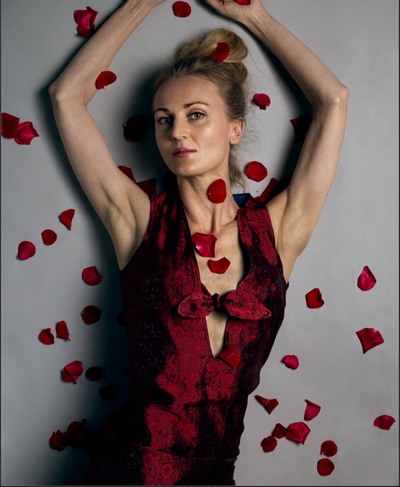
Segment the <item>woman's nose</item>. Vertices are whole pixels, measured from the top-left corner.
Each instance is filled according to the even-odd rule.
[[[186,120],[179,120],[175,119],[173,123],[172,129],[171,132],[171,136],[173,139],[177,139],[186,138],[188,135],[188,131],[189,129]]]

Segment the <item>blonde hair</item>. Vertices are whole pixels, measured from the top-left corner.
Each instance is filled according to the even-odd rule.
[[[183,45],[170,63],[157,77],[153,86],[153,95],[152,114],[154,110],[154,97],[161,85],[171,79],[192,75],[202,77],[211,81],[218,87],[221,96],[225,102],[226,113],[230,121],[241,119],[245,120],[248,103],[248,70],[242,61],[248,56],[248,49],[243,40],[233,31],[223,28],[219,28],[211,31],[206,37],[193,39]],[[241,186],[245,190],[246,182],[237,158],[237,144],[230,147],[229,162],[229,179],[232,186]],[[217,49],[217,44],[224,42],[230,45],[230,54],[221,63],[209,55]]]

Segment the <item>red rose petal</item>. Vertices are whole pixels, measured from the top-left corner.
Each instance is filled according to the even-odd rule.
[[[257,161],[253,161],[249,163],[248,163],[245,169],[245,173],[248,178],[250,179],[258,182],[263,180],[268,175],[268,171],[267,170],[263,164]]]
[[[59,215],[59,219],[61,223],[65,225],[68,229],[71,229],[72,221],[73,218],[75,214],[75,209],[68,209],[70,210],[66,210]]]
[[[239,364],[240,360],[238,349],[237,345],[233,344],[232,344],[226,347],[217,357],[221,359],[233,368],[234,368]]]
[[[253,100],[259,107],[260,109],[265,110],[270,106],[271,101],[269,96],[265,94],[261,93],[254,95]]]
[[[95,33],[96,29],[94,26],[92,29],[86,28],[79,26],[77,26],[76,31],[77,29],[77,34],[82,35],[88,37],[90,37]]]
[[[20,145],[30,145],[32,139],[40,136],[34,128],[32,122],[27,121],[22,123],[18,125],[17,132],[17,133],[14,138],[15,142],[16,142]]]
[[[304,141],[306,137],[309,128],[312,121],[312,119],[310,115],[306,114],[295,119],[291,119],[290,121],[292,124],[294,129],[295,135],[296,140],[300,141]]]
[[[57,432],[53,432],[53,433],[49,440],[49,444],[51,448],[56,450],[58,451],[62,451],[70,444],[69,435],[58,430]]]
[[[54,344],[55,340],[54,341],[54,336],[52,333],[50,328],[48,328],[42,330],[39,335],[39,339],[43,344],[48,345]]]
[[[275,178],[271,178],[270,182],[260,196],[254,198],[260,205],[264,205],[282,191],[288,186],[290,182],[290,178],[285,178],[282,182],[278,182]]]
[[[72,376],[67,372],[63,369],[61,372],[61,374],[62,378],[65,382],[70,383],[74,382],[74,380]]]
[[[67,365],[66,365],[62,371],[62,376],[64,380],[64,381],[69,382],[77,383],[77,379],[79,378],[83,371],[82,361],[75,361],[71,363]]]
[[[70,341],[69,335],[69,331],[67,325],[65,321],[61,321],[56,324],[56,332],[57,338],[64,339]]]
[[[277,399],[267,399],[261,396],[257,395],[255,395],[255,397],[267,410],[269,414],[276,408],[279,403]]]
[[[263,447],[264,452],[271,452],[275,449],[277,445],[277,441],[275,437],[271,436],[268,437],[263,439],[261,443],[262,449]]]
[[[136,181],[133,174],[132,169],[126,166],[122,166],[122,165],[117,167],[134,182],[136,183]]]
[[[303,444],[305,443],[306,439],[310,432],[310,430],[308,426],[303,422],[295,422],[297,423],[292,423],[288,426],[286,436],[287,439]]]
[[[116,81],[117,77],[112,71],[104,71],[100,73],[100,74],[97,78],[95,84],[97,89],[106,89],[108,85],[112,84]]]
[[[184,18],[189,16],[191,13],[191,8],[189,4],[185,2],[181,1],[177,1],[172,5],[174,15],[178,17]]]
[[[84,269],[82,273],[82,278],[85,283],[92,286],[98,285],[101,282],[102,278],[101,274],[97,270],[96,266],[92,266]]]
[[[214,273],[222,274],[226,272],[230,265],[230,261],[226,258],[224,257],[216,261],[208,260],[208,265],[211,271]]]
[[[14,139],[17,134],[17,130],[19,125],[19,121],[20,119],[5,112],[1,112],[1,134],[6,138]]]
[[[297,356],[295,355],[286,355],[283,359],[283,363],[284,363],[286,367],[293,369],[297,369],[299,365],[299,361]]]
[[[382,336],[379,331],[373,328],[365,328],[356,332],[361,342],[363,350],[363,353],[365,353],[371,349],[385,342],[384,341]]]
[[[67,434],[70,441],[70,445],[74,448],[81,448],[84,443],[86,438],[85,437],[84,425],[86,421],[85,419],[81,421],[75,421],[69,424],[66,434]]]
[[[305,297],[306,297],[307,306],[310,308],[319,308],[323,306],[324,304],[324,300],[322,299],[322,295],[319,289],[320,288],[314,288],[314,289],[307,293]]]
[[[318,415],[321,409],[322,408],[318,405],[308,400],[306,400],[307,405],[305,413],[304,418],[306,421],[310,421]]]
[[[95,29],[94,23],[98,12],[90,7],[85,10],[74,10],[74,20],[78,25],[77,30],[78,34],[88,35],[92,35],[94,33]]]
[[[35,255],[36,251],[35,245],[32,242],[28,241],[22,241],[18,246],[18,258],[22,260],[26,260],[30,258]]]
[[[90,325],[94,323],[99,321],[101,317],[101,311],[98,307],[93,305],[90,305],[85,307],[81,313],[82,318],[85,324]]]
[[[322,443],[321,448],[321,454],[326,456],[329,457],[335,456],[338,450],[336,443],[331,440],[327,440]]]
[[[224,180],[222,179],[218,179],[209,186],[208,191],[208,197],[211,202],[216,203],[222,203],[226,198],[226,184]]]
[[[91,381],[99,381],[103,374],[103,370],[99,367],[97,366],[92,367],[88,368],[85,374],[86,378]]]
[[[363,291],[367,291],[373,288],[377,282],[375,277],[371,271],[368,266],[365,266],[357,281],[357,286]]]
[[[330,459],[326,458],[325,458],[318,460],[317,466],[317,470],[319,474],[323,476],[327,476],[331,474],[334,469],[335,468],[333,463]]]
[[[116,396],[118,392],[118,386],[116,385],[111,385],[100,388],[99,389],[99,393],[102,399],[108,399],[112,398]]]
[[[217,239],[213,234],[194,233],[192,237],[195,247],[195,248],[200,255],[206,257],[215,257],[215,246]]]
[[[124,135],[125,139],[129,141],[138,141],[144,139],[145,135],[145,122],[144,118],[134,115],[128,119],[123,125]]]
[[[233,0],[237,3],[241,5],[250,5],[250,0]]]
[[[52,245],[57,239],[57,235],[54,231],[50,229],[47,229],[42,232],[42,239],[44,244],[47,245]]]
[[[147,180],[137,183],[137,184],[147,195],[151,194],[155,195],[156,193],[156,179],[154,178]]]
[[[224,42],[219,42],[214,52],[210,54],[210,57],[214,57],[217,61],[221,62],[225,60],[228,56],[230,53],[230,47],[228,43]]]
[[[395,419],[391,416],[387,415],[384,415],[377,417],[374,422],[374,426],[384,430],[389,430],[395,421]]]
[[[278,423],[277,423],[275,427],[273,432],[273,436],[279,439],[285,437],[287,433],[287,428],[285,428],[282,424]]]

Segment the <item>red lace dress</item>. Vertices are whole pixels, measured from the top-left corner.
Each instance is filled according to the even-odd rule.
[[[120,272],[125,324],[129,340],[130,360],[130,402],[104,420],[97,434],[97,449],[85,478],[86,484],[191,485],[235,485],[233,478],[234,464],[238,454],[248,396],[258,386],[261,369],[268,357],[284,315],[286,288],[280,259],[275,247],[273,232],[268,212],[264,207],[259,207],[251,196],[238,211],[237,218],[240,240],[247,263],[247,273],[236,289],[223,296],[211,295],[201,283],[193,242],[182,202],[177,195],[164,193],[152,196],[149,229],[142,243],[126,267]],[[223,308],[228,314],[225,336],[225,350],[216,358],[211,351],[205,317],[215,308]]]

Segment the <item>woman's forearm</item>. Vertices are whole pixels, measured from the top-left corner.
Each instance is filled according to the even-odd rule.
[[[60,100],[67,99],[82,102],[86,106],[96,93],[95,81],[100,73],[108,69],[114,56],[136,27],[145,19],[153,8],[145,2],[136,0],[129,0],[114,13],[85,44],[56,81],[51,86],[49,91],[53,99]]]
[[[347,89],[340,81],[318,57],[306,46],[267,12],[263,13],[255,18],[248,20],[245,24],[278,58],[286,68],[315,109],[323,105],[340,103],[347,100],[348,94]]]

